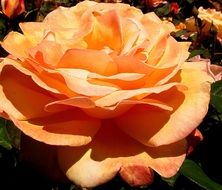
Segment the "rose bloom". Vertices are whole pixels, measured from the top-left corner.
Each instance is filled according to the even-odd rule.
[[[24,0],[1,0],[1,5],[2,11],[6,16],[10,18],[15,17],[23,13],[24,11],[25,13],[25,5]]]
[[[214,10],[216,9],[209,9],[211,8],[205,9],[203,7],[199,7],[198,10],[198,17],[202,22],[202,26],[201,32],[206,35],[207,34],[208,34],[213,25],[216,29],[217,31],[217,35],[221,42],[222,38],[222,13],[219,11]],[[193,31],[197,31],[197,27],[195,22],[195,18],[193,17],[189,17],[191,18],[186,19],[185,23],[188,30]]]
[[[169,33],[175,29],[171,23],[164,23],[153,13],[143,14],[140,10],[125,4],[101,4],[90,1],[85,1],[70,8],[60,7],[47,15],[43,22],[29,22],[20,24],[23,34],[16,32],[10,32],[1,44],[10,55],[2,60],[0,67],[0,112],[2,117],[12,120],[21,131],[28,136],[47,145],[41,144],[41,149],[48,149],[53,148],[54,162],[58,161],[57,167],[61,169],[71,181],[83,187],[93,187],[106,182],[113,178],[118,173],[131,185],[140,185],[152,183],[153,178],[153,170],[162,176],[167,178],[176,174],[184,160],[188,149],[191,145],[187,142],[187,136],[194,134],[195,129],[200,123],[207,112],[210,95],[210,86],[214,79],[208,72],[208,63],[203,61],[187,62],[189,43],[185,42],[177,42]],[[40,149],[30,145],[30,153],[33,159],[41,162],[42,171],[49,169],[56,170],[49,167],[50,150],[42,154]]]

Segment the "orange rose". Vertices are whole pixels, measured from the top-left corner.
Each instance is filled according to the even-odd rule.
[[[169,34],[175,27],[170,23],[164,23],[153,13],[143,14],[140,10],[125,4],[100,4],[90,1],[85,1],[70,8],[61,7],[52,12],[41,22],[20,23],[23,34],[12,32],[2,41],[2,47],[10,53],[9,57],[2,59],[0,66],[0,107],[1,115],[13,121],[16,126],[32,138],[50,145],[57,145],[58,159],[60,167],[73,182],[83,187],[92,187],[108,181],[118,173],[131,185],[138,185],[152,183],[153,169],[163,177],[170,177],[176,174],[184,160],[188,148],[186,137],[195,130],[207,112],[209,100],[210,85],[213,80],[207,72],[208,65],[204,62],[187,62],[189,42],[178,42]]]
[[[23,13],[24,11],[25,13],[25,5],[24,0],[1,0],[1,3],[2,11],[6,16],[10,18],[15,17]]]

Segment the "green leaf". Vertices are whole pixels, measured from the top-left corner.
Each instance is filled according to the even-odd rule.
[[[5,120],[2,118],[0,118],[0,146],[2,146],[7,149],[11,149],[12,147],[11,143],[10,142],[10,138],[9,140],[8,134],[6,128],[6,120]]]
[[[162,181],[163,180],[168,183],[169,186],[174,187],[175,184],[177,180],[180,175],[178,172],[177,174],[170,178],[166,178],[162,177]]]
[[[222,190],[222,185],[219,184],[210,179],[203,171],[200,166],[195,163],[194,161],[187,159],[186,159],[180,169],[180,173],[184,176],[186,177],[198,185],[207,190]]]
[[[155,12],[157,15],[161,17],[161,16],[165,16],[169,14],[170,12],[170,5],[171,4],[167,3],[161,7],[156,9]]]
[[[218,112],[222,113],[222,102],[221,104],[222,100],[222,80],[218,81],[212,84],[211,87],[211,103],[215,108]]]
[[[190,51],[190,55],[188,59],[189,59],[197,55],[201,55],[205,58],[207,58],[211,55],[210,54],[208,49],[200,48],[201,49],[197,49]]]
[[[184,35],[188,33],[186,30],[179,30],[179,31],[171,33],[173,36],[173,37],[177,37],[176,38],[183,36],[181,35]]]
[[[7,26],[5,18],[2,17],[2,15],[0,15],[0,40],[1,40],[5,37],[7,30],[6,26]]]

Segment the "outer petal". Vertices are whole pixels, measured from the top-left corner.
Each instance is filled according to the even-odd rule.
[[[17,119],[21,120],[49,115],[45,110],[44,112],[44,106],[49,103],[56,100],[45,90],[36,85],[31,79],[32,78],[20,72],[13,67],[9,65],[2,68],[0,79],[0,107],[7,113]],[[33,101],[33,97],[35,97],[35,101]]]
[[[32,47],[32,43],[23,35],[17,32],[10,32],[6,37],[2,43],[1,44],[2,47],[8,52],[12,55],[16,57],[21,59],[27,57],[27,50]]]
[[[96,133],[100,126],[100,121],[92,118],[86,115],[79,110],[74,109],[67,111],[58,113],[47,117],[36,119],[23,121],[15,119],[14,117],[10,116],[9,117],[14,123],[23,133],[36,140],[52,145],[56,145],[81,146],[86,144],[90,142],[92,138]]]
[[[179,81],[183,84],[189,88],[184,90],[173,88],[163,93],[148,96],[148,98],[159,99],[160,101],[167,102],[169,106],[173,107],[173,113],[168,111],[156,111],[152,109],[149,109],[138,107],[133,108],[132,110],[116,119],[119,128],[134,138],[138,140],[144,144],[151,146],[157,146],[172,143],[184,138],[194,130],[200,123],[207,112],[210,96],[210,83],[214,80],[206,73],[207,65],[203,62],[195,63],[185,63],[181,71],[181,74],[178,73],[172,80]]]
[[[124,174],[124,170],[129,169],[129,165],[137,171],[137,175],[132,174],[130,178],[135,177],[133,181],[138,182],[146,174],[150,167],[155,170],[161,175],[165,177],[169,177],[174,175],[177,172],[185,157],[186,147],[186,143],[184,140],[170,145],[152,148],[140,144],[119,130],[110,123],[107,122],[99,131],[92,142],[85,147],[77,148],[60,147],[58,154],[59,162],[62,169],[71,181],[83,187],[93,187],[106,182],[115,176],[120,171],[122,177],[129,181],[130,181],[129,177]],[[147,178],[146,183],[149,183],[150,178]]]
[[[65,83],[65,82],[62,77],[54,72],[50,72],[43,70],[43,68],[34,62],[33,62],[30,60],[23,62],[7,58],[3,58],[5,59],[1,62],[0,69],[1,70],[6,66],[11,66],[18,70],[26,76],[26,75],[31,77],[31,78],[37,85],[55,95],[64,94],[71,97],[75,95],[75,93],[68,89],[68,88]],[[38,71],[39,69],[40,71],[40,72]]]

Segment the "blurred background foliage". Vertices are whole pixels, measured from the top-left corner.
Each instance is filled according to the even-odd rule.
[[[211,100],[208,113],[199,127],[198,127],[205,138],[187,158],[177,175],[169,179],[164,179],[155,173],[155,179],[152,185],[140,187],[131,187],[123,181],[118,175],[111,181],[95,188],[95,190],[123,190],[134,189],[157,190],[222,190],[222,156],[221,152],[222,142],[222,81],[218,81],[212,85]],[[121,2],[130,4],[139,8],[145,13],[153,10],[158,16],[165,20],[173,22],[179,30],[171,35],[179,41],[191,41],[190,54],[190,58],[199,55],[203,58],[210,59],[211,64],[222,65],[222,40],[217,35],[217,29],[212,25],[208,32],[203,35],[202,31],[203,25],[202,21],[198,17],[198,8],[201,6],[205,8],[213,8],[218,11],[222,11],[222,0],[167,0],[169,1],[153,0],[97,0],[97,2]],[[20,131],[10,122],[0,117],[0,189],[7,190],[15,189],[30,190],[76,190],[80,188],[70,183],[63,184],[50,181],[46,179],[29,165],[19,159]],[[59,6],[64,6],[68,7],[76,5],[79,1],[77,0],[35,0],[31,1],[27,0],[24,3],[24,9],[15,8],[13,13],[4,12],[3,7],[1,7],[0,20],[0,41],[12,30],[20,31],[18,23],[22,22],[33,21],[42,21],[47,14]],[[185,20],[191,16],[195,17],[197,32],[188,31],[184,24]],[[0,56],[3,57],[8,54],[0,47]]]

